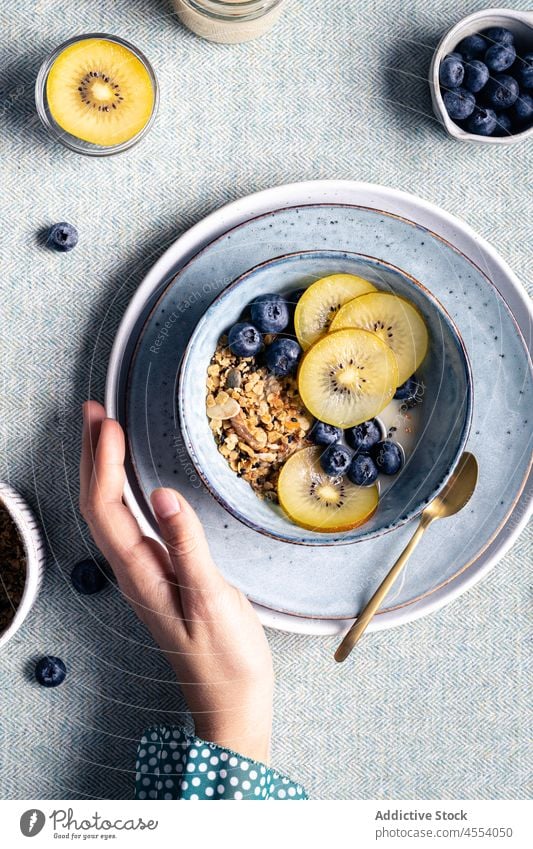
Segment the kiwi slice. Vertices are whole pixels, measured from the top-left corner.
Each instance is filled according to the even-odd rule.
[[[307,289],[300,299],[295,310],[294,323],[296,335],[304,351],[328,331],[331,322],[343,304],[363,294],[376,291],[376,287],[368,281],[358,276],[347,274],[334,274],[318,280]]]
[[[349,530],[362,524],[370,518],[377,508],[379,499],[378,490],[375,485],[368,487],[358,487],[345,478],[329,478],[320,467],[320,448],[310,447],[301,450],[292,455],[282,467],[278,480],[278,496],[281,507],[295,523],[302,527],[321,532],[337,532]]]
[[[393,351],[375,334],[362,329],[349,329],[329,333],[313,345],[303,357],[298,374],[298,390],[304,405],[317,419],[340,428],[352,427],[376,416],[391,400],[398,384],[398,369]]]
[[[61,128],[76,138],[101,146],[113,146],[129,140],[139,133],[149,120],[153,110],[155,97],[154,90],[148,71],[140,60],[125,46],[109,40],[90,37],[74,43],[61,52],[51,67],[46,84],[47,101],[52,117]]]
[[[428,346],[428,333],[424,320],[416,308],[408,301],[401,297],[386,292],[374,292],[360,297],[346,304],[341,308],[331,324],[331,331],[337,331],[347,328],[362,328],[377,334],[392,350],[397,360],[400,384],[404,383],[420,365],[426,355]]]

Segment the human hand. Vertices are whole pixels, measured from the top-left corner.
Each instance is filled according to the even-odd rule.
[[[273,671],[270,650],[262,627],[251,605],[241,592],[226,582],[213,563],[200,521],[191,507],[181,495],[170,489],[156,489],[150,498],[166,547],[143,535],[135,518],[123,501],[125,444],[124,435],[119,423],[107,418],[103,406],[90,400],[83,405],[83,440],[80,470],[80,508],[95,542],[113,569],[120,589],[165,654],[176,675],[194,719],[196,735],[262,762],[268,761],[272,723]]]

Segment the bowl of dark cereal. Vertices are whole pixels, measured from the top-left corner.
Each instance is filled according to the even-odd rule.
[[[0,648],[4,646],[20,627],[26,618],[37,596],[41,582],[45,559],[43,538],[39,527],[31,510],[19,494],[4,482],[0,483]]]
[[[178,408],[183,439],[197,472],[214,497],[236,518],[258,531],[285,542],[312,545],[343,544],[370,538],[391,530],[418,514],[446,483],[465,445],[472,412],[471,372],[465,349],[454,323],[430,292],[404,271],[380,259],[349,252],[315,250],[281,256],[253,268],[234,281],[215,299],[195,328],[183,357],[178,388]]]

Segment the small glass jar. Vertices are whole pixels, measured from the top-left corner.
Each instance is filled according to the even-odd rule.
[[[280,17],[285,0],[173,0],[177,14],[184,25],[197,35],[208,40],[221,43],[239,43],[255,39],[270,30]]]
[[[45,58],[38,73],[35,86],[35,97],[37,112],[41,121],[52,137],[68,148],[76,152],[93,156],[106,156],[126,150],[142,139],[150,129],[156,117],[159,101],[159,89],[154,70],[147,58],[133,45],[129,42],[116,36],[103,33],[90,33],[71,38],[60,45]],[[123,47],[137,59],[144,67],[149,77],[153,93],[153,102],[150,116],[144,126],[134,135],[122,142],[110,145],[101,145],[90,142],[66,132],[56,121],[53,116],[47,99],[47,82],[50,71],[56,60],[66,49],[78,42],[92,39],[113,42]]]

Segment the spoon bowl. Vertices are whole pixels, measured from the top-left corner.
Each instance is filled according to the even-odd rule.
[[[468,452],[464,452],[461,457],[454,472],[446,485],[437,497],[423,511],[421,519],[423,522],[424,516],[431,517],[431,521],[451,516],[460,511],[469,501],[476,487],[478,476],[478,464],[474,455]]]
[[[435,520],[452,516],[458,512],[468,503],[474,492],[478,477],[478,464],[474,455],[464,451],[454,472],[441,492],[422,512],[418,527],[408,544],[385,578],[341,642],[334,655],[336,662],[342,662],[347,658],[381,605],[426,530]]]

